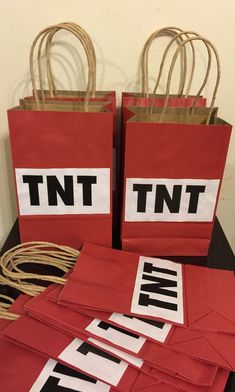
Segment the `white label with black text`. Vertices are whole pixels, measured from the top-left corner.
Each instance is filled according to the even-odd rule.
[[[68,364],[72,365],[96,378],[100,379],[105,382],[112,385],[117,386],[117,385],[128,367],[128,363],[125,362],[104,351],[85,342],[80,339],[76,338],[71,342],[59,356],[58,358]]]
[[[120,328],[103,321],[96,319],[94,319],[85,329],[91,333],[104,339],[116,345],[126,349],[135,353],[138,353],[144,344],[146,339],[136,334]]]
[[[71,391],[84,392],[106,392],[110,391],[110,386],[94,378],[84,374],[80,372],[67,367],[55,361],[56,360],[49,359],[31,388],[29,392],[35,392],[46,391],[51,392],[62,391],[60,390],[71,392]]]
[[[213,219],[220,180],[216,179],[211,180],[203,179],[167,179],[133,178],[126,178],[125,216],[125,221],[161,221],[182,222],[186,221],[207,222],[211,222]]]
[[[89,341],[93,343],[97,346],[102,348],[114,354],[131,364],[139,368],[141,368],[143,365],[143,360],[128,353],[107,344],[96,339],[92,338],[88,338],[88,342]]]
[[[110,214],[110,168],[83,168],[77,169],[73,168],[35,169],[25,168],[27,169],[15,168],[17,189],[19,204],[19,210],[21,215],[46,215],[50,214],[54,215],[73,214]]]
[[[138,317],[135,317],[118,313],[112,313],[109,320],[114,322],[119,325],[146,336],[160,342],[165,342],[166,339],[173,325],[155,320],[146,319]]]
[[[150,316],[167,320],[182,324],[184,323],[183,292],[182,269],[182,265],[166,260],[140,256],[137,271],[131,306],[131,313],[139,314],[142,316]]]

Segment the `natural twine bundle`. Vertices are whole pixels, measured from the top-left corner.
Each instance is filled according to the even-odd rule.
[[[33,296],[35,296],[45,289],[43,285],[33,283],[32,281],[38,281],[51,282],[61,284],[63,284],[67,281],[64,278],[48,274],[40,274],[33,272],[26,272],[21,269],[21,266],[26,264],[35,265],[41,265],[53,267],[61,271],[65,274],[71,270],[75,263],[80,252],[70,247],[47,242],[28,242],[16,246],[5,252],[1,258],[0,263],[2,270],[2,276],[0,276],[0,284],[4,284],[13,287],[26,294]]]

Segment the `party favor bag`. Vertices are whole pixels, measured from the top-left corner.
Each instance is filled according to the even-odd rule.
[[[174,54],[168,77],[165,103],[161,109],[152,107],[150,111],[139,107],[129,108],[128,120],[125,125],[123,209],[121,223],[121,232],[122,248],[128,250],[154,256],[175,255],[206,255],[209,247],[214,220],[230,137],[232,127],[222,119],[218,118],[214,103],[220,76],[220,66],[218,56],[213,45],[208,40],[198,37],[192,37],[182,42]],[[171,79],[176,59],[182,47],[195,40],[201,40],[215,52],[217,68],[217,77],[216,84],[210,107],[198,107],[194,104],[191,108],[177,108],[168,106]]]
[[[112,105],[108,102],[89,102],[90,90],[90,84],[84,99],[80,102],[53,101],[43,104],[36,94],[34,103],[23,100],[21,105],[8,111],[9,126],[18,201],[19,222],[21,241],[40,240],[66,244],[78,249],[86,239],[111,246],[112,240],[112,174],[113,120]],[[35,80],[33,75],[33,86],[35,86]],[[88,62],[89,67],[93,66]]]

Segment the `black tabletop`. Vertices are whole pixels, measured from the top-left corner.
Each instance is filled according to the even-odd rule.
[[[218,220],[216,219],[212,235],[212,238],[208,254],[207,256],[199,257],[176,257],[168,256],[169,259],[183,263],[206,266],[205,267],[231,270],[235,271],[235,257]],[[18,222],[16,221],[1,251],[0,255],[12,247],[20,243],[18,224]],[[235,373],[231,372],[227,383],[224,392],[235,392]],[[9,289],[2,286],[0,286],[0,290],[6,294]],[[10,294],[16,296],[17,294],[15,291]],[[165,255],[164,258],[167,258]]]

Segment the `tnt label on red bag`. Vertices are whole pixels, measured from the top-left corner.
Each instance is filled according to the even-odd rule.
[[[184,321],[183,296],[182,269],[182,265],[166,260],[151,258],[140,256],[137,271],[134,289],[132,299],[131,312],[136,314],[157,317],[182,324]]]
[[[58,391],[69,392],[73,391],[82,392],[106,392],[110,391],[110,386],[102,382],[80,372],[67,367],[55,361],[56,360],[49,359],[34,384],[31,388],[29,392],[38,392],[42,391],[49,392],[54,392]]]
[[[126,183],[125,212],[125,221],[159,221],[182,222],[186,221],[211,222],[213,219],[220,180],[216,179],[211,180],[199,179],[167,179],[133,178],[127,178]]]
[[[110,214],[110,168],[82,168],[78,169],[72,168],[48,169],[32,169],[28,168],[24,169],[18,168],[15,171],[20,214],[23,215],[33,215],[88,214]]]
[[[88,341],[89,341],[93,343],[97,346],[102,348],[112,353],[116,356],[121,358],[131,364],[139,368],[141,368],[142,367],[144,363],[142,359],[134,356],[117,348],[103,342],[93,338],[90,338],[89,336]]]
[[[113,325],[97,319],[94,319],[85,329],[95,335],[105,339],[115,344],[128,350],[133,352],[138,353],[143,346],[146,341],[146,339],[134,333]]]
[[[109,320],[114,322],[122,326],[144,335],[157,341],[161,342],[165,341],[172,327],[172,324],[165,323],[155,320],[146,319],[139,317],[135,317],[118,313],[112,313]]]
[[[85,342],[80,339],[76,338],[71,342],[59,356],[58,358],[65,362],[74,366],[93,376],[98,378],[112,385],[116,386],[124,374],[128,367],[127,363],[100,349],[96,347],[92,346]]]

